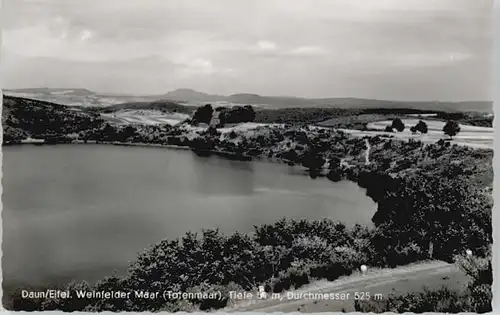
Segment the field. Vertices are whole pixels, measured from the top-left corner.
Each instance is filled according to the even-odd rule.
[[[124,110],[111,113],[102,113],[101,116],[107,120],[114,123],[123,124],[138,124],[151,125],[164,124],[175,125],[190,117],[189,115],[180,113],[165,113],[161,111],[157,110]]]
[[[319,127],[333,128],[341,130],[352,135],[361,137],[368,136],[375,136],[392,137],[404,140],[414,139],[426,143],[434,143],[442,139],[450,139],[442,131],[445,121],[434,117],[438,114],[401,114],[402,120],[406,127],[404,131],[400,132],[385,132],[384,129],[392,123],[392,118],[398,116],[394,114],[361,114],[357,115],[349,115],[332,118],[318,123],[310,122]],[[154,125],[159,125],[163,124],[174,125],[178,124],[190,117],[188,114],[150,109],[138,110],[140,109],[127,109],[115,111],[111,113],[101,113],[101,117],[110,122],[124,125],[131,124]],[[493,148],[493,127],[474,126],[465,124],[460,124],[461,132],[455,136],[451,142],[460,145],[465,145],[478,148]],[[245,123],[236,125],[228,125],[223,128],[217,129],[222,133],[227,133],[233,130],[236,131],[250,130],[262,126],[274,125],[277,123]],[[419,115],[428,119],[421,119],[428,125],[428,134],[412,133],[410,127],[416,125],[419,120],[411,117]],[[202,126],[196,127],[189,127],[194,130],[201,131],[208,126]]]
[[[449,139],[449,137],[443,133],[444,121],[434,120],[423,120],[428,126],[428,134],[412,133],[409,127],[417,124],[419,120],[415,119],[404,119],[402,120],[406,127],[404,131],[400,132],[388,132],[382,131],[393,122],[389,120],[384,120],[368,123],[367,127],[368,131],[344,130],[354,135],[364,136],[366,135],[371,136],[375,135],[392,136],[404,140],[413,139],[421,141],[425,143],[434,143],[442,139]],[[492,127],[488,127],[472,126],[459,123],[461,131],[455,136],[451,142],[460,145],[465,145],[478,148],[493,148],[493,137],[494,131]],[[373,130],[381,130],[379,131],[371,131]]]

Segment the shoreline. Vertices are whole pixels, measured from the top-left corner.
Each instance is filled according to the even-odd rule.
[[[51,145],[49,146],[58,145],[69,145],[73,144],[84,145],[114,145],[127,146],[150,147],[166,148],[173,149],[186,150],[190,150],[191,148],[187,146],[181,146],[164,144],[144,143],[133,143],[111,142],[90,140],[86,142],[82,140],[75,140],[70,142],[66,142],[50,143],[45,142],[45,139],[27,139],[20,142],[8,143],[2,143],[2,145],[7,146],[30,145]]]
[[[249,155],[240,155],[227,151],[219,151],[215,150],[207,151],[198,151],[188,146],[184,146],[165,144],[121,142],[112,142],[89,140],[86,142],[82,140],[75,140],[70,142],[46,143],[44,139],[27,139],[20,142],[12,143],[2,143],[2,146],[20,146],[27,145],[44,146],[67,145],[105,145],[126,146],[133,147],[156,148],[190,151],[199,156],[208,157],[212,155],[228,159],[244,161],[264,161],[272,163],[284,164],[292,167],[301,165],[295,163],[291,164],[288,160],[275,157],[271,157],[264,155],[251,156]],[[319,170],[317,177],[325,177],[328,175],[324,172],[329,170],[328,168],[324,167]],[[304,171],[308,171],[305,167]]]
[[[2,143],[3,146],[33,145],[40,146],[69,145],[110,145],[121,146],[144,147],[160,148],[169,149],[191,151],[199,156],[207,156],[214,155],[231,159],[246,161],[250,161],[256,159],[260,160],[265,159],[272,162],[279,162],[278,160],[261,156],[238,155],[228,151],[206,150],[196,150],[189,146],[183,146],[166,144],[144,143],[120,142],[112,142],[89,140],[90,141],[77,140],[66,142],[47,143],[44,139],[27,139],[20,142],[10,143]]]

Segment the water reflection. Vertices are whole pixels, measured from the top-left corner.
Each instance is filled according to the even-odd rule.
[[[196,192],[205,195],[244,196],[252,194],[255,187],[254,164],[248,161],[239,161],[223,159],[219,157],[212,156],[208,157],[202,157],[194,155],[195,159],[193,166],[193,170],[196,177],[195,182]],[[245,179],[243,180],[238,180],[237,176]]]

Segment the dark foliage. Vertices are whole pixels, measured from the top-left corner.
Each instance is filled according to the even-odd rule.
[[[193,116],[192,121],[193,124],[202,123],[209,124],[212,118],[213,113],[213,109],[211,105],[212,104],[207,104],[198,108],[197,108]]]
[[[426,134],[428,131],[428,127],[426,123],[424,121],[420,120],[419,121],[415,126],[415,130],[421,133]]]
[[[218,107],[216,110],[220,112],[219,116],[220,124],[219,126],[222,127],[226,124],[233,124],[247,122],[252,122],[255,120],[256,114],[252,106],[248,105],[242,106],[234,106],[230,108]]]
[[[401,119],[399,118],[395,118],[397,119],[394,119],[391,125],[392,130],[393,129],[395,129],[399,132],[402,132],[405,128],[405,126]]]
[[[443,128],[443,132],[451,138],[456,135],[460,132],[460,128],[459,124],[455,121],[449,120],[445,125]]]

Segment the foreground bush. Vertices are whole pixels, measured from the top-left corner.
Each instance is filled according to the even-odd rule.
[[[355,310],[358,312],[368,312],[381,313],[388,312],[401,313],[408,312],[419,313],[430,312],[457,313],[470,311],[470,305],[468,304],[466,296],[457,292],[449,290],[450,289],[444,287],[435,291],[430,291],[426,289],[422,292],[416,293],[409,293],[404,295],[398,296],[391,295],[386,299],[382,301],[371,300],[369,301],[355,300]]]

